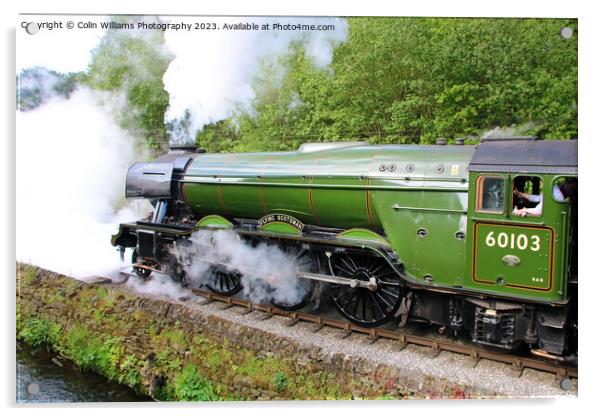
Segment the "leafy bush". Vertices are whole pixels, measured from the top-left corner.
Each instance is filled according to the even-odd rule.
[[[17,336],[29,345],[35,348],[45,345],[53,344],[55,340],[57,340],[61,333],[61,326],[39,317],[35,317],[22,320],[19,319],[18,332]]]
[[[132,387],[139,385],[141,381],[141,377],[138,368],[142,367],[140,362],[136,359],[135,355],[131,354],[126,357],[120,364],[120,373],[118,379],[118,383],[124,383]]]
[[[214,391],[210,382],[201,375],[193,364],[189,364],[184,369],[182,373],[175,379],[175,393],[178,400],[183,401],[214,401],[219,399]]]
[[[287,377],[284,373],[280,372],[278,372],[274,377],[272,381],[272,384],[274,387],[278,392],[282,392],[286,389],[288,385],[288,381]]]
[[[67,338],[65,352],[74,362],[84,370],[93,370],[113,379],[117,377],[122,348],[119,339],[114,337],[108,336],[101,338],[95,337],[88,329],[83,326],[77,326],[69,331]]]

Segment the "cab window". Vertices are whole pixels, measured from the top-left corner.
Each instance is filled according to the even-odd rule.
[[[552,189],[552,195],[553,199],[557,202],[569,203],[576,204],[577,194],[577,179],[573,177],[560,177],[555,179]]]
[[[477,194],[475,210],[491,213],[504,213],[504,178],[497,176],[480,176],[477,180],[476,196]]]
[[[522,217],[529,216],[541,216],[543,211],[543,190],[542,181],[539,177],[531,176],[516,176],[513,181],[513,215]]]

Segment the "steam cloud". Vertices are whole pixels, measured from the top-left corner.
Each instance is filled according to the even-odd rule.
[[[220,230],[218,231],[198,231],[191,236],[192,246],[181,246],[176,248],[174,253],[184,265],[192,287],[199,287],[204,284],[210,283],[212,270],[211,265],[218,264],[223,265],[230,270],[236,270],[242,274],[243,295],[255,302],[262,303],[274,300],[280,303],[291,304],[296,303],[302,299],[307,292],[307,282],[297,278],[297,272],[306,271],[307,263],[299,259],[297,253],[288,253],[281,250],[278,246],[261,243],[256,246],[252,246],[243,240],[234,232]]]
[[[134,160],[145,156],[135,153],[136,140],[116,124],[112,115],[119,97],[96,93],[80,86],[69,98],[55,97],[33,110],[26,112],[17,112],[16,215],[17,224],[16,247],[17,259],[77,277],[99,274],[122,266],[117,253],[110,243],[110,236],[116,232],[116,224],[141,218],[152,207],[145,201],[124,205],[124,174]]]
[[[508,137],[521,136],[528,135],[537,125],[533,122],[527,122],[519,125],[505,126],[498,126],[485,132],[482,136],[482,138],[487,139],[492,139]]]
[[[78,277],[107,273],[123,266],[109,240],[119,223],[140,219],[152,209],[146,200],[127,204],[124,198],[125,173],[131,164],[150,157],[139,152],[145,147],[115,122],[126,111],[124,91],[112,93],[94,91],[80,86],[68,96],[53,96],[56,80],[40,71],[40,75],[32,82],[40,88],[41,100],[39,107],[17,112],[17,193],[16,197],[17,227],[16,249],[17,259]],[[294,24],[335,25],[335,31],[165,31],[165,45],[157,44],[157,36],[138,30],[134,35],[161,49],[161,55],[176,54],[163,78],[165,87],[170,95],[170,105],[165,117],[167,123],[189,118],[190,128],[181,130],[174,142],[190,142],[196,130],[208,123],[229,117],[235,106],[246,106],[256,96],[251,83],[263,61],[277,68],[278,57],[287,52],[292,42],[302,42],[307,55],[318,67],[324,68],[330,65],[334,48],[347,38],[347,23],[344,19],[324,18],[212,18],[219,26],[249,21],[259,24]],[[228,261],[232,267],[242,272],[245,294],[255,301],[264,303],[272,298],[285,303],[297,302],[304,289],[295,275],[300,266],[294,256],[266,244],[250,247],[230,233],[218,232],[213,234],[197,233],[193,238],[195,254],[187,272],[201,283],[206,282],[210,263]],[[132,77],[147,78],[143,62],[137,62]],[[298,96],[290,106],[300,105]],[[179,289],[173,289],[174,296],[180,294]],[[148,286],[140,290],[156,290]]]
[[[230,117],[235,106],[246,107],[255,96],[251,83],[254,75],[259,71],[261,61],[276,64],[278,56],[285,54],[293,41],[303,42],[306,53],[316,66],[323,68],[330,65],[334,48],[347,39],[347,23],[345,19],[331,18],[287,18],[267,17],[262,18],[211,18],[221,29],[225,23],[232,24],[252,22],[260,26],[267,23],[271,29],[273,23],[313,25],[335,25],[335,31],[315,31],[277,30],[261,31],[221,30],[167,31],[165,35],[166,45],[176,56],[169,66],[163,78],[164,86],[170,97],[169,107],[165,117],[165,122],[179,127],[172,130],[172,144],[183,144],[193,142],[195,132],[202,129],[204,125]],[[197,18],[190,23],[198,23]],[[177,18],[178,22],[185,19]]]

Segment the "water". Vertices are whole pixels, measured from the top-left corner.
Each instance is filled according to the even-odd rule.
[[[69,362],[61,361],[63,368],[51,361],[55,355],[44,350],[35,351],[20,342],[17,346],[16,363],[17,367],[16,398],[16,403],[85,402],[126,402],[149,401],[149,398],[139,396],[129,387],[112,382],[99,375],[89,372],[83,373],[76,366]]]

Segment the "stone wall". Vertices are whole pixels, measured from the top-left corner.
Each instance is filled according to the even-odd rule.
[[[159,400],[261,400],[383,398],[462,398],[492,394],[430,377],[410,377],[400,370],[360,357],[324,352],[321,348],[301,343],[203,312],[203,308],[184,303],[138,296],[119,286],[90,284],[32,266],[17,264],[17,336],[29,343],[36,345],[49,344],[57,353],[73,361],[84,369],[97,372],[134,388]]]

